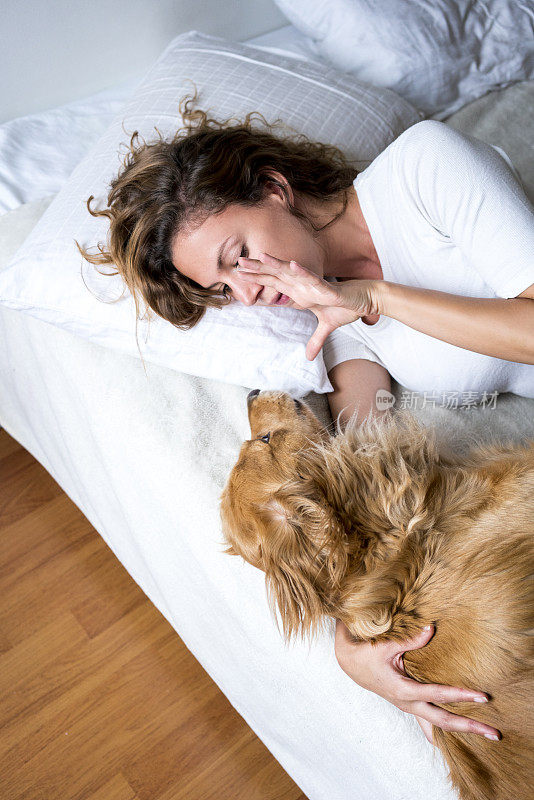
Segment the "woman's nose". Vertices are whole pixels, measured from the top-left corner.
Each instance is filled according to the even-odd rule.
[[[255,304],[259,294],[261,292],[262,286],[258,284],[251,284],[247,283],[246,285],[241,285],[234,288],[232,293],[239,301],[248,306]]]

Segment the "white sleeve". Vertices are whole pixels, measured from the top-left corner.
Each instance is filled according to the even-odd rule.
[[[362,341],[344,332],[343,326],[331,332],[325,341],[322,350],[323,358],[327,373],[335,366],[340,363],[352,359],[366,359],[378,363],[382,363],[376,354]]]
[[[423,120],[405,131],[396,141],[397,167],[416,196],[422,212],[432,225],[461,249],[470,264],[498,296],[505,298],[514,297],[534,283],[534,209],[515,174],[503,157],[490,145],[436,120]]]

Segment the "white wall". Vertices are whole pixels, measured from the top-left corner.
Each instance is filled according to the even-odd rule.
[[[0,0],[0,123],[17,117],[51,108],[131,79],[141,78],[172,38],[190,29],[238,41],[266,33],[289,23],[271,0],[145,0]]]

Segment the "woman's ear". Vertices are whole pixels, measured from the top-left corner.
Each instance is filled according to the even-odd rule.
[[[262,509],[261,513],[266,532],[262,540],[262,552],[269,603],[274,614],[279,611],[286,640],[298,634],[305,635],[309,632],[315,632],[326,616],[332,614],[336,606],[337,589],[347,570],[348,560],[346,538],[332,509],[325,503],[304,495],[292,483],[280,488]]]

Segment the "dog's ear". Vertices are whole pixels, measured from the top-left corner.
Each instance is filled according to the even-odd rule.
[[[288,640],[293,636],[317,631],[326,616],[334,612],[338,588],[347,571],[348,561],[348,550],[345,532],[341,528],[339,521],[330,506],[303,492],[301,483],[294,481],[280,487],[260,511],[266,532],[262,538],[262,556],[266,579],[269,603],[273,613],[278,609],[282,622],[284,637]]]
[[[366,575],[350,575],[339,598],[339,616],[345,623],[352,634],[361,640],[374,641],[379,636],[392,630],[394,617],[396,622],[397,633],[405,626],[405,617],[410,617],[403,608],[402,598],[406,595],[404,587],[413,585],[416,559],[415,554],[412,563],[404,563],[399,559],[374,571],[371,579]],[[405,639],[411,634],[405,633]]]
[[[379,636],[391,630],[393,619],[393,604],[387,596],[392,595],[395,589],[391,581],[378,581],[379,585],[375,587],[376,596],[368,596],[360,597],[352,595],[348,601],[340,603],[340,616],[345,620],[350,632],[360,640],[373,641]]]
[[[257,568],[263,569],[261,542],[261,532],[258,527],[257,515],[251,513],[250,505],[240,497],[240,493],[231,491],[229,482],[221,493],[220,512],[221,526],[224,540],[221,544],[228,545],[222,552],[229,555],[239,555],[246,561]]]

